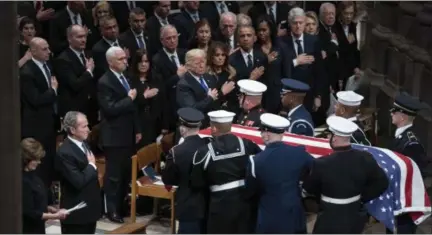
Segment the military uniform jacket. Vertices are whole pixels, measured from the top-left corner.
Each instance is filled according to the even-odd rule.
[[[371,146],[371,144],[366,135],[364,131],[364,127],[362,123],[356,118],[358,117],[347,118],[356,124],[357,124],[359,128],[351,135],[351,143],[364,145],[369,146]]]
[[[261,123],[260,120],[260,115],[264,113],[265,112],[263,108],[261,106],[257,106],[246,112],[241,112],[238,116],[237,121],[236,123],[244,126],[253,127],[259,127]]]
[[[245,179],[246,169],[250,155],[254,155],[262,150],[257,145],[249,140],[238,137],[232,134],[226,134],[214,138],[214,140],[205,146],[199,149],[195,154],[193,162],[193,166],[191,176],[191,186],[196,189],[201,189],[203,188],[212,190],[213,186],[223,185],[232,182],[240,181]],[[224,203],[223,197],[219,198],[212,192],[210,206],[210,210],[226,210]],[[238,191],[227,190],[219,192],[217,195],[222,195],[222,192],[226,192],[225,196],[231,193],[239,195]],[[243,201],[244,199],[233,196]],[[212,201],[216,203],[212,205]],[[226,198],[234,198],[232,197],[225,197]]]
[[[353,149],[349,146],[342,148],[337,148],[334,153],[322,157],[315,160],[310,176],[305,180],[303,187],[306,192],[321,198],[320,206],[321,210],[314,228],[314,233],[361,233],[365,222],[366,214],[363,210],[361,202],[367,202],[381,195],[387,188],[389,183],[385,172],[381,169],[376,161],[370,153]],[[351,202],[335,203],[330,203],[329,200],[338,199]]]
[[[178,186],[175,197],[176,203],[176,218],[180,220],[194,220],[204,218],[205,210],[205,194],[200,190],[192,190],[189,184],[189,175],[191,170],[194,153],[199,148],[206,145],[209,141],[208,138],[201,138],[199,135],[187,136],[182,143],[173,147],[169,152],[167,157],[166,166],[162,174],[162,179],[165,185],[176,185]]]
[[[400,128],[401,132],[397,131],[394,139],[389,147],[389,149],[404,155],[411,158],[418,166],[423,173],[427,164],[426,157],[426,153],[424,148],[414,133],[411,125],[404,129]]]
[[[313,137],[314,135],[314,125],[311,114],[310,114],[304,106],[305,105],[300,105],[292,109],[288,114],[288,120],[290,121],[290,125],[288,129],[288,132],[294,134],[309,136]]]
[[[291,234],[306,232],[306,219],[302,203],[301,190],[299,183],[304,172],[308,172],[313,163],[313,157],[307,152],[303,146],[289,146],[282,142],[275,142],[266,146],[265,150],[254,156],[250,156],[250,162],[247,173],[246,184],[246,188],[252,195],[256,194],[259,199],[258,217],[256,233]]]

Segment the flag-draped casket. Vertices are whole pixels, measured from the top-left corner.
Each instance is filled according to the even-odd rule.
[[[429,197],[425,189],[424,183],[417,165],[409,158],[400,154],[387,149],[353,144],[353,148],[370,152],[381,167],[387,174],[390,184],[387,190],[379,197],[369,202],[366,206],[370,214],[385,225],[390,229],[394,229],[394,215],[409,212],[416,224],[419,224],[431,215],[431,207]],[[333,152],[328,141],[329,140],[291,134],[285,133],[283,139],[285,143],[291,145],[303,145],[310,154],[316,158],[323,157]],[[232,129],[232,133],[238,136],[252,140],[264,150],[265,147],[261,138],[260,131],[254,128],[246,127],[238,125],[233,125]],[[211,136],[210,129],[205,129],[200,131],[200,136]]]

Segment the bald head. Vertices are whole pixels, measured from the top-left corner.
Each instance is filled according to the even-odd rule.
[[[162,44],[165,49],[171,52],[174,52],[176,49],[178,45],[178,33],[175,27],[171,25],[166,25],[162,27],[160,31],[160,39]]]
[[[81,51],[85,49],[87,40],[87,30],[81,26],[79,25],[73,25],[67,28],[67,38],[70,46],[74,49],[78,51]]]
[[[29,45],[31,53],[34,59],[39,60],[37,61],[45,62],[49,60],[49,57],[51,52],[49,48],[49,46],[46,40],[42,38],[38,37],[34,37],[30,42]]]

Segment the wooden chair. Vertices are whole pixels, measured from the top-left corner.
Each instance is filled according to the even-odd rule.
[[[136,195],[146,196],[154,198],[153,216],[150,219],[147,224],[153,220],[157,218],[157,203],[158,199],[166,199],[170,200],[171,204],[171,234],[174,234],[176,232],[175,209],[175,189],[173,188],[169,191],[162,185],[156,185],[146,176],[141,177],[137,180],[137,171],[150,164],[155,162],[155,171],[159,174],[160,166],[160,155],[162,151],[162,144],[154,143],[140,149],[137,154],[132,157],[132,175],[131,188],[132,186],[131,195],[131,215],[130,222],[135,224],[136,218]]]

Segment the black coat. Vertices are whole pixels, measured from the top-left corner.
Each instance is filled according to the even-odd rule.
[[[149,41],[152,46],[151,48],[148,48],[149,54],[153,55],[157,53],[162,49],[162,45],[160,41],[160,29],[162,26],[156,16],[153,16],[149,17],[146,23],[146,31],[149,37]],[[173,17],[168,15],[167,20],[169,24],[173,24],[174,22]]]
[[[130,55],[129,61],[132,61],[133,58],[132,58],[135,54],[136,51],[140,48],[137,42],[137,39],[131,29],[129,29],[127,30],[119,36],[120,41],[122,41],[122,42],[126,48],[128,48]],[[143,34],[143,38],[145,43],[145,50],[149,52],[152,47],[149,42],[149,38],[145,31]],[[147,59],[151,60],[151,54],[148,54],[149,58]]]
[[[183,11],[175,17],[173,21],[176,28],[179,34],[179,47],[183,48],[187,48],[188,44],[192,37],[195,33],[195,24],[191,16],[185,10],[181,10]],[[197,14],[200,20],[205,18],[204,14],[200,11],[198,11]]]
[[[99,103],[101,116],[100,139],[102,146],[111,147],[130,147],[135,145],[135,137],[140,131],[136,107],[132,99],[128,95],[128,93],[116,76],[110,69],[99,79],[98,86],[98,101]]]
[[[201,2],[200,5],[201,11],[205,17],[209,22],[210,25],[213,32],[217,31],[219,28],[220,19],[220,15],[216,5],[214,1],[210,1],[206,2]],[[240,8],[238,2],[234,1],[225,1],[225,5],[227,6],[226,12],[229,11],[235,14],[241,13],[240,12]]]
[[[95,66],[95,68],[93,72],[95,78],[99,79],[104,73],[108,71],[109,67],[106,58],[106,52],[111,46],[107,41],[102,38],[93,46],[92,51],[92,56],[94,60]],[[117,40],[120,47],[124,48],[126,46],[119,40]]]
[[[353,35],[355,40],[351,43],[349,43],[348,38],[345,34],[342,24],[336,21],[334,29],[338,39],[339,45],[339,56],[341,65],[340,68],[341,78],[346,82],[347,78],[354,74],[354,68],[360,68],[360,52],[357,47],[358,43],[357,36],[357,23],[351,23],[348,27],[348,33]]]
[[[96,222],[101,216],[101,205],[100,188],[98,178],[98,171],[92,166],[88,162],[86,154],[73,142],[68,137],[59,148],[55,160],[55,166],[60,175],[61,190],[60,207],[68,209],[75,206],[81,202],[85,202],[87,206],[79,210],[73,212],[61,223],[68,224],[86,224]]]
[[[288,14],[291,9],[290,5],[284,3],[276,2],[276,22],[274,22],[274,19],[270,17],[275,24],[277,25],[281,24],[281,28],[288,29],[289,29],[288,24]],[[256,27],[257,25],[257,20],[258,20],[260,16],[267,15],[267,9],[263,2],[256,2],[253,7],[249,9],[248,14],[251,18],[254,26]]]
[[[41,179],[37,175],[35,171],[28,171],[30,172],[23,171],[22,180],[22,233],[27,234],[45,234],[45,222],[42,218],[43,213],[47,213],[48,200],[46,188]]]

